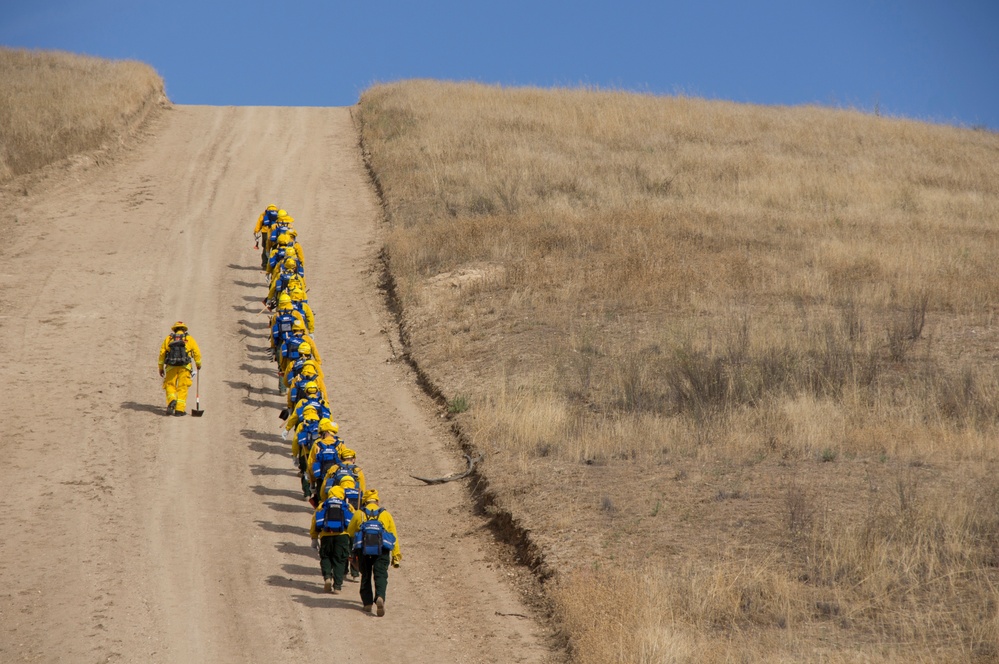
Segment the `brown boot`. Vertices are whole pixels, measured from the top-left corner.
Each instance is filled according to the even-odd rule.
[[[377,597],[375,601],[376,603],[377,610],[376,612],[378,617],[381,617],[385,615],[385,600],[381,597]]]

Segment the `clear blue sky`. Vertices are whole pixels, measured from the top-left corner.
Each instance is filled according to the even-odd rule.
[[[0,0],[0,45],[52,49],[149,62],[165,78],[169,97],[176,103],[226,105],[350,105],[371,83],[418,77],[543,86],[587,85],[769,104],[817,104],[854,107],[931,121],[999,128],[999,0],[772,0],[637,1],[473,0],[242,0]]]

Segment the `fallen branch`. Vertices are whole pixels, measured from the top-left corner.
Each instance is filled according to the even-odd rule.
[[[441,484],[465,478],[471,474],[476,463],[483,459],[483,455],[478,455],[473,459],[469,454],[463,454],[467,462],[467,467],[465,471],[445,477],[435,478],[427,478],[411,475],[410,477],[424,482],[429,485]]]

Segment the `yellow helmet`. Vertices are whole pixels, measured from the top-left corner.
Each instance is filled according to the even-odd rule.
[[[292,332],[299,330],[304,331],[306,330],[305,322],[300,319],[296,318],[292,325]]]
[[[318,384],[313,381],[311,381],[304,386],[304,390],[305,394],[310,395],[316,394],[319,392],[319,388]]]
[[[278,207],[275,205],[271,204],[266,207],[266,210],[278,210]]]
[[[302,368],[300,374],[302,378],[312,379],[318,376],[318,371],[316,367],[310,363],[306,363]]]
[[[337,485],[330,488],[328,492],[327,497],[335,497],[341,499],[341,500],[345,498],[345,492],[343,487]]]
[[[281,293],[278,298],[278,305],[285,304],[291,304],[292,302],[290,295],[286,293]]]
[[[371,489],[365,491],[363,495],[362,502],[366,504],[373,502],[379,502],[379,498],[377,490]]]
[[[338,433],[338,427],[337,423],[328,418],[324,418],[320,420],[319,427],[320,432],[327,433],[325,432]]]
[[[171,331],[177,331],[181,330],[186,331],[188,330],[188,326],[181,321],[176,321],[171,327]]]
[[[299,345],[298,350],[301,355],[311,355],[313,350],[311,345],[307,342],[303,342]]]
[[[279,209],[278,212],[278,217],[283,217],[288,215],[287,211],[283,209]]]
[[[339,454],[340,458],[344,460],[349,459],[356,459],[356,455],[355,451],[349,448],[344,447],[344,448],[340,450]]]
[[[280,245],[285,245],[289,244],[291,240],[291,236],[287,233],[280,233],[277,238],[277,243]]]
[[[337,485],[344,488],[355,488],[356,484],[355,480],[349,476],[343,476]]]
[[[283,261],[283,266],[288,269],[293,269],[297,266],[297,261],[292,257],[288,257]]]

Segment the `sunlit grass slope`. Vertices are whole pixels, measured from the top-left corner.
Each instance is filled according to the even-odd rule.
[[[162,79],[150,66],[134,61],[114,61],[65,53],[0,48],[0,181],[29,172],[47,164],[74,154],[99,147],[119,136],[165,98]]]
[[[780,108],[608,92],[521,89],[416,81],[375,87],[361,96],[361,137],[391,220],[387,251],[414,357],[451,398],[471,405],[457,420],[488,456],[483,470],[507,507],[533,532],[556,575],[548,588],[577,660],[591,662],[782,660],[963,661],[999,656],[998,485],[993,476],[999,453],[999,329],[999,135],[817,107]]]

